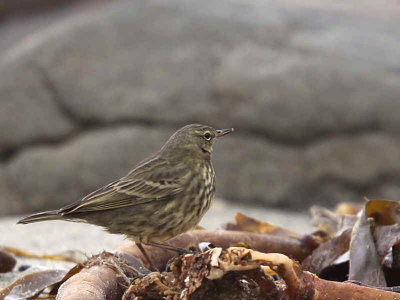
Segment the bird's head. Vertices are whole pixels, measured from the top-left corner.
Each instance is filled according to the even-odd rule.
[[[213,150],[213,144],[216,139],[220,137],[230,133],[235,130],[232,128],[217,130],[210,126],[199,124],[192,124],[183,127],[173,134],[164,146],[162,150],[170,152],[173,151],[177,154],[184,154],[189,155],[193,158],[209,158]]]

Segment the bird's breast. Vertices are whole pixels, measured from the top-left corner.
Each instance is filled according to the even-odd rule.
[[[201,218],[208,209],[210,208],[211,202],[215,192],[215,174],[211,163],[206,163],[201,166],[201,171],[198,177],[197,190],[196,195],[193,199],[193,203],[195,208],[194,211],[197,217]]]

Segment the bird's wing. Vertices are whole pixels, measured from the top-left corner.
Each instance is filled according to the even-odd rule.
[[[148,161],[140,165],[133,170],[126,176],[99,189],[93,192],[77,202],[65,207],[58,212],[64,214],[113,209],[145,203],[150,201],[167,199],[183,191],[184,187],[184,181],[188,179],[189,174],[188,169],[181,165],[172,166],[166,161],[157,159]]]

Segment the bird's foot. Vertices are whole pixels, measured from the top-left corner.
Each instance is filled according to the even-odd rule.
[[[190,249],[189,249],[177,247],[175,250],[179,256],[180,255],[193,254],[199,253],[200,252]]]
[[[136,242],[136,245],[143,255],[148,265],[150,270],[154,272],[160,272],[156,266],[153,263],[149,257],[146,251],[143,247],[142,243]]]
[[[152,246],[164,249],[171,251],[177,252],[179,256],[180,255],[189,254],[194,254],[198,252],[190,249],[189,249],[178,247],[177,247],[167,244],[152,242],[147,242],[146,245]]]

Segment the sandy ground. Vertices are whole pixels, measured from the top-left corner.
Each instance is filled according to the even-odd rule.
[[[103,250],[111,251],[124,241],[124,236],[112,235],[102,231],[102,229],[92,225],[59,221],[53,221],[24,225],[16,225],[17,217],[4,217],[0,219],[0,246],[12,247],[33,252],[37,254],[54,254],[69,250],[78,249],[89,255],[101,252]],[[208,229],[214,229],[218,228],[223,224],[232,220],[235,213],[240,212],[252,217],[267,221],[271,223],[285,227],[301,233],[309,232],[311,228],[309,215],[303,212],[301,213],[282,211],[229,203],[221,200],[216,200],[213,206],[203,219],[200,225]],[[0,274],[0,288],[4,287],[22,274],[24,273],[17,270],[22,265],[33,266],[24,272],[31,272],[35,268],[68,268],[74,264],[69,263],[44,260],[18,258],[18,264],[14,269],[14,271],[6,274]]]

